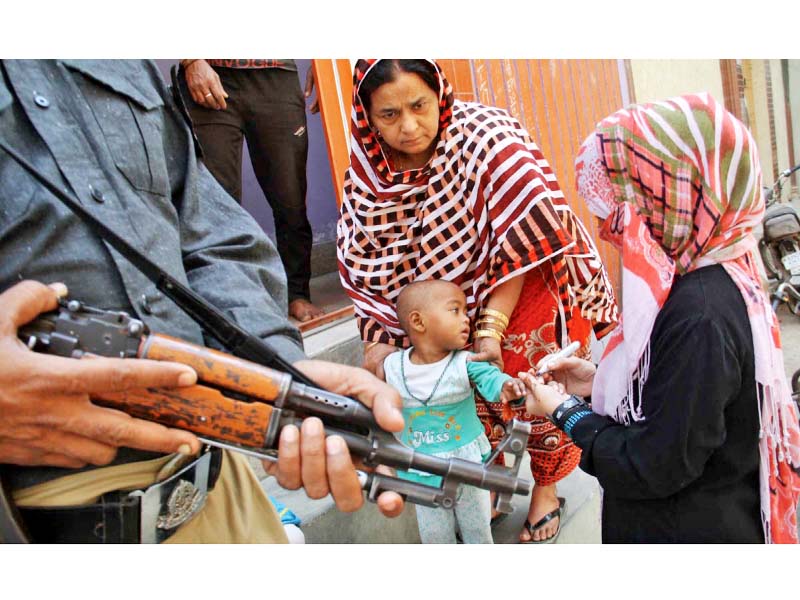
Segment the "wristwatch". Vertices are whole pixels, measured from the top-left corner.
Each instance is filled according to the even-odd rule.
[[[582,399],[572,394],[568,399],[563,402],[553,411],[552,415],[546,415],[546,418],[552,423],[556,425],[561,422],[564,416],[569,410],[582,405],[588,409],[588,407]]]

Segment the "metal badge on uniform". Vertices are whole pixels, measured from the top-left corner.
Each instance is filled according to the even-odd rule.
[[[172,529],[180,525],[196,514],[206,501],[206,494],[202,492],[195,486],[187,480],[181,480],[170,495],[167,501],[167,513],[158,517],[157,524],[158,528],[167,530]]]
[[[212,452],[206,452],[199,458],[193,461],[171,477],[142,491],[137,491],[130,494],[141,496],[140,513],[140,543],[159,543],[171,536],[179,525],[187,522],[197,514],[206,503]]]

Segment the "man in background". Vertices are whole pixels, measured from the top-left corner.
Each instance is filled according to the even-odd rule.
[[[310,302],[310,290],[312,233],[306,210],[306,167],[308,144],[304,97],[299,84],[296,63],[290,59],[182,59],[180,87],[202,149],[205,164],[226,190],[240,203],[242,194],[242,150],[245,139],[256,178],[274,214],[277,247],[287,275],[289,296],[289,315],[302,322],[319,316],[324,312]]]

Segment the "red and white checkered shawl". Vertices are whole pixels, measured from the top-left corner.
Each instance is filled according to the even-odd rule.
[[[761,221],[764,211],[760,167],[755,143],[746,127],[706,93],[678,97],[666,101],[629,107],[604,119],[584,143],[576,162],[578,190],[593,213],[605,220],[600,235],[621,250],[623,269],[623,312],[619,327],[612,333],[597,372],[592,392],[593,410],[624,423],[645,419],[640,406],[631,406],[634,384],[641,391],[648,376],[650,336],[654,322],[669,294],[675,276],[712,264],[722,264],[739,289],[747,307],[754,343],[756,381],[760,407],[761,437],[759,442],[761,510],[767,542],[796,542],[796,509],[800,486],[800,435],[797,412],[786,381],[777,319],[761,286],[758,268],[760,259],[752,231]]]
[[[580,306],[582,316],[591,319],[601,336],[616,322],[616,306],[607,276],[588,233],[569,208],[546,160],[520,123],[501,109],[453,100],[452,89],[433,60],[439,76],[440,122],[439,138],[430,161],[422,168],[398,173],[391,170],[384,148],[371,128],[358,94],[359,85],[375,61],[360,59],[355,68],[352,120],[351,163],[345,178],[344,195],[338,227],[338,256],[341,281],[354,303],[362,338],[402,346],[409,344],[396,318],[394,303],[403,286],[417,279],[443,279],[456,282],[466,294],[471,319],[493,289],[503,282],[549,260],[567,321],[574,306]]]

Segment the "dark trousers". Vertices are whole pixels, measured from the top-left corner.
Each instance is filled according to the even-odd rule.
[[[306,167],[308,143],[304,100],[297,73],[276,68],[260,69],[234,69],[214,67],[227,94],[227,109],[216,111],[196,104],[189,93],[183,76],[179,77],[183,95],[202,149],[206,166],[226,190],[240,203],[242,191],[242,140],[246,140],[255,175],[274,215],[277,248],[287,275],[289,301],[301,298],[310,299],[309,286],[312,233],[306,210]]]

